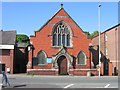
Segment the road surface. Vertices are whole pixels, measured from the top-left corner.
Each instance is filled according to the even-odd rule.
[[[28,75],[30,76],[26,75],[8,75],[9,81],[11,85],[10,87],[6,86],[8,87],[3,87],[6,88],[64,88],[62,89],[71,88],[118,88],[118,77],[116,76],[103,76],[99,77],[95,76],[90,77],[80,76],[40,76],[36,75],[32,76]],[[4,82],[3,85],[4,86],[5,86]]]

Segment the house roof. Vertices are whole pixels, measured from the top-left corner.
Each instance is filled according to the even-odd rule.
[[[0,33],[0,44],[5,45],[15,45],[16,37],[16,31],[14,30],[9,31],[5,31],[1,30]]]
[[[101,35],[113,29],[114,28],[118,27],[119,25],[120,27],[120,23],[108,29],[101,33],[99,34]],[[92,38],[92,39],[98,36],[100,35],[97,35]]]
[[[27,47],[26,43],[17,43],[17,47],[22,48],[26,48]]]

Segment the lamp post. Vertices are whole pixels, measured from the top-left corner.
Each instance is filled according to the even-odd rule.
[[[100,44],[100,10],[101,4],[99,2],[98,7],[98,23],[99,35],[99,65],[98,69],[99,73],[98,76],[100,76],[100,71],[101,63],[100,59],[101,59],[100,47],[101,49]]]

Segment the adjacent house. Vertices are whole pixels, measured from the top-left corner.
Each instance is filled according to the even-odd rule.
[[[0,73],[2,70],[8,73],[14,74],[12,73],[25,73],[27,69],[26,70],[27,66],[28,58],[28,54],[27,45],[24,43],[17,43],[16,40],[16,32],[15,30],[5,31],[1,30],[0,33]]]
[[[112,27],[108,29],[101,33],[100,38],[100,43],[101,59],[101,75],[118,75],[118,60],[120,60],[119,49],[120,40],[118,36],[120,35],[120,24],[117,25]],[[99,45],[98,42],[99,38],[98,40],[99,36],[95,36],[92,40],[92,45],[94,53],[93,51],[92,55],[93,53],[93,58],[94,64],[97,60],[98,62],[98,57],[94,57],[97,55],[98,55],[98,48],[97,46]],[[97,52],[95,52],[96,50]]]
[[[6,72],[13,73],[14,66],[13,68],[14,65],[13,62],[14,62],[15,48],[16,33],[16,31],[5,31],[1,30],[0,33],[0,64],[3,64],[5,69]],[[2,69],[3,67],[3,66],[1,67]]]

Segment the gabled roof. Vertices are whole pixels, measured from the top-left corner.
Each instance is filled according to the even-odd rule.
[[[120,26],[120,24],[118,24],[108,29],[101,33],[104,33],[111,30],[116,27]]]
[[[15,45],[16,37],[16,31],[15,30],[9,31],[5,31],[1,30],[0,33],[0,44],[3,45]]]
[[[101,33],[99,34],[101,35],[113,29],[114,28],[118,27],[119,25],[120,27],[120,23],[108,29]],[[97,35],[92,38],[92,39],[98,36],[100,35]]]
[[[53,19],[62,9],[62,8],[58,10],[57,13],[53,14],[55,15],[49,19],[38,31],[34,31],[36,35],[36,32],[39,32],[43,27],[49,23],[49,21]],[[31,35],[30,37],[37,36],[35,35]]]
[[[57,15],[60,11],[64,10],[64,11],[68,16],[69,17],[73,20],[72,21],[82,30],[83,34],[84,32],[79,26],[71,17],[65,10],[62,6],[49,20],[37,31],[33,31],[35,32],[35,35],[31,35],[30,37],[32,37],[36,36],[36,32],[38,32],[46,25]]]

